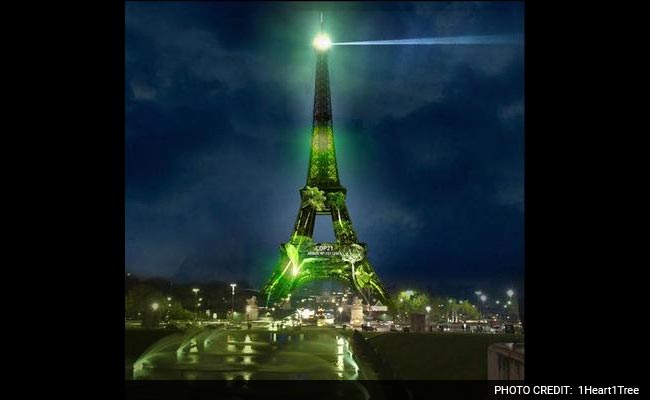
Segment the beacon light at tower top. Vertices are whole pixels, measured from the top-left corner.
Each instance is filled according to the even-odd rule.
[[[314,40],[313,44],[317,51],[325,51],[330,48],[332,44],[330,38],[324,33],[319,33]]]
[[[368,296],[372,295],[379,298],[383,304],[391,304],[390,298],[377,276],[372,265],[367,259],[365,245],[359,242],[351,222],[345,199],[346,189],[340,184],[336,155],[334,149],[334,131],[332,127],[332,113],[327,51],[334,45],[325,31],[323,15],[321,14],[320,29],[313,38],[316,66],[315,74],[313,118],[306,185],[300,190],[300,206],[289,241],[280,245],[280,256],[269,279],[260,292],[260,296],[266,299],[267,306],[283,302],[290,298],[291,292],[311,282],[321,280],[335,280],[347,285],[369,304]],[[314,229],[317,215],[329,214],[332,218],[335,242],[321,244],[314,242]]]

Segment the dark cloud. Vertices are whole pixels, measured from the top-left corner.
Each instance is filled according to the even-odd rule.
[[[366,150],[367,167],[358,173],[364,176],[363,191],[378,200],[369,210],[366,199],[351,195],[350,207],[358,219],[356,226],[364,238],[375,247],[387,264],[400,266],[394,274],[419,275],[423,278],[439,275],[461,277],[465,276],[486,277],[498,270],[505,270],[512,276],[520,276],[523,263],[523,116],[510,110],[522,98],[523,88],[522,65],[514,64],[498,78],[485,79],[481,72],[461,68],[457,72],[456,84],[447,88],[440,101],[432,102],[401,118],[387,118],[368,129],[358,147]],[[506,122],[501,118],[504,108],[511,114]]]
[[[278,245],[288,239],[299,204],[298,188],[305,184],[313,97],[314,56],[309,42],[318,28],[318,13],[314,5],[295,3],[253,4],[217,3],[128,3],[126,7],[126,266],[132,272],[189,279],[231,279],[237,274],[258,284],[265,279],[277,257]],[[369,244],[371,261],[385,278],[395,282],[487,279],[518,280],[523,271],[523,50],[515,46],[424,47],[382,46],[378,47],[335,47],[331,52],[330,67],[339,171],[348,196],[353,222],[362,240]],[[324,5],[327,29],[336,40],[363,40],[467,34],[488,34],[522,32],[523,10],[519,3],[387,3]]]

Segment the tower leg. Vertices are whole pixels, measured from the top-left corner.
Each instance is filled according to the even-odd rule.
[[[268,305],[285,298],[295,289],[313,280],[331,279],[343,282],[353,288],[369,305],[372,296],[390,307],[390,300],[386,291],[380,282],[374,269],[366,257],[364,244],[359,243],[346,206],[344,191],[340,190],[330,191],[327,196],[327,203],[323,204],[323,192],[316,187],[308,187],[301,191],[302,204],[297,217],[293,234],[290,241],[282,246],[280,258],[270,279],[262,290],[261,295]],[[330,213],[332,220],[336,239],[336,243],[323,243],[328,250],[316,249],[312,238],[317,211]]]

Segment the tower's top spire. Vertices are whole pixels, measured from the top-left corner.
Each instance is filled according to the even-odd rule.
[[[317,187],[321,190],[330,191],[345,191],[339,181],[334,142],[334,135],[332,123],[332,113],[327,55],[331,42],[323,30],[323,16],[321,12],[321,30],[314,42],[317,57],[316,64],[316,74],[313,119],[312,142],[308,172],[307,185],[313,187]]]
[[[313,44],[317,51],[326,52],[330,48],[332,44],[328,36],[324,32],[324,21],[323,14],[321,11],[320,16],[320,32],[314,40]]]

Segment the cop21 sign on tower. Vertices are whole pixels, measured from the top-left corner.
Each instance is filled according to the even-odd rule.
[[[346,190],[340,183],[335,149],[328,67],[328,53],[331,43],[323,29],[323,21],[321,15],[321,31],[314,41],[314,46],[316,53],[316,72],[311,145],[306,185],[300,190],[301,202],[292,235],[289,241],[281,246],[280,259],[261,294],[267,305],[284,298],[300,286],[316,280],[335,280],[350,286],[364,298],[368,305],[372,294],[384,304],[390,304],[390,300],[373,267],[367,259],[366,244],[359,242],[346,206]],[[331,215],[335,237],[335,243],[314,243],[313,236],[316,215]]]

